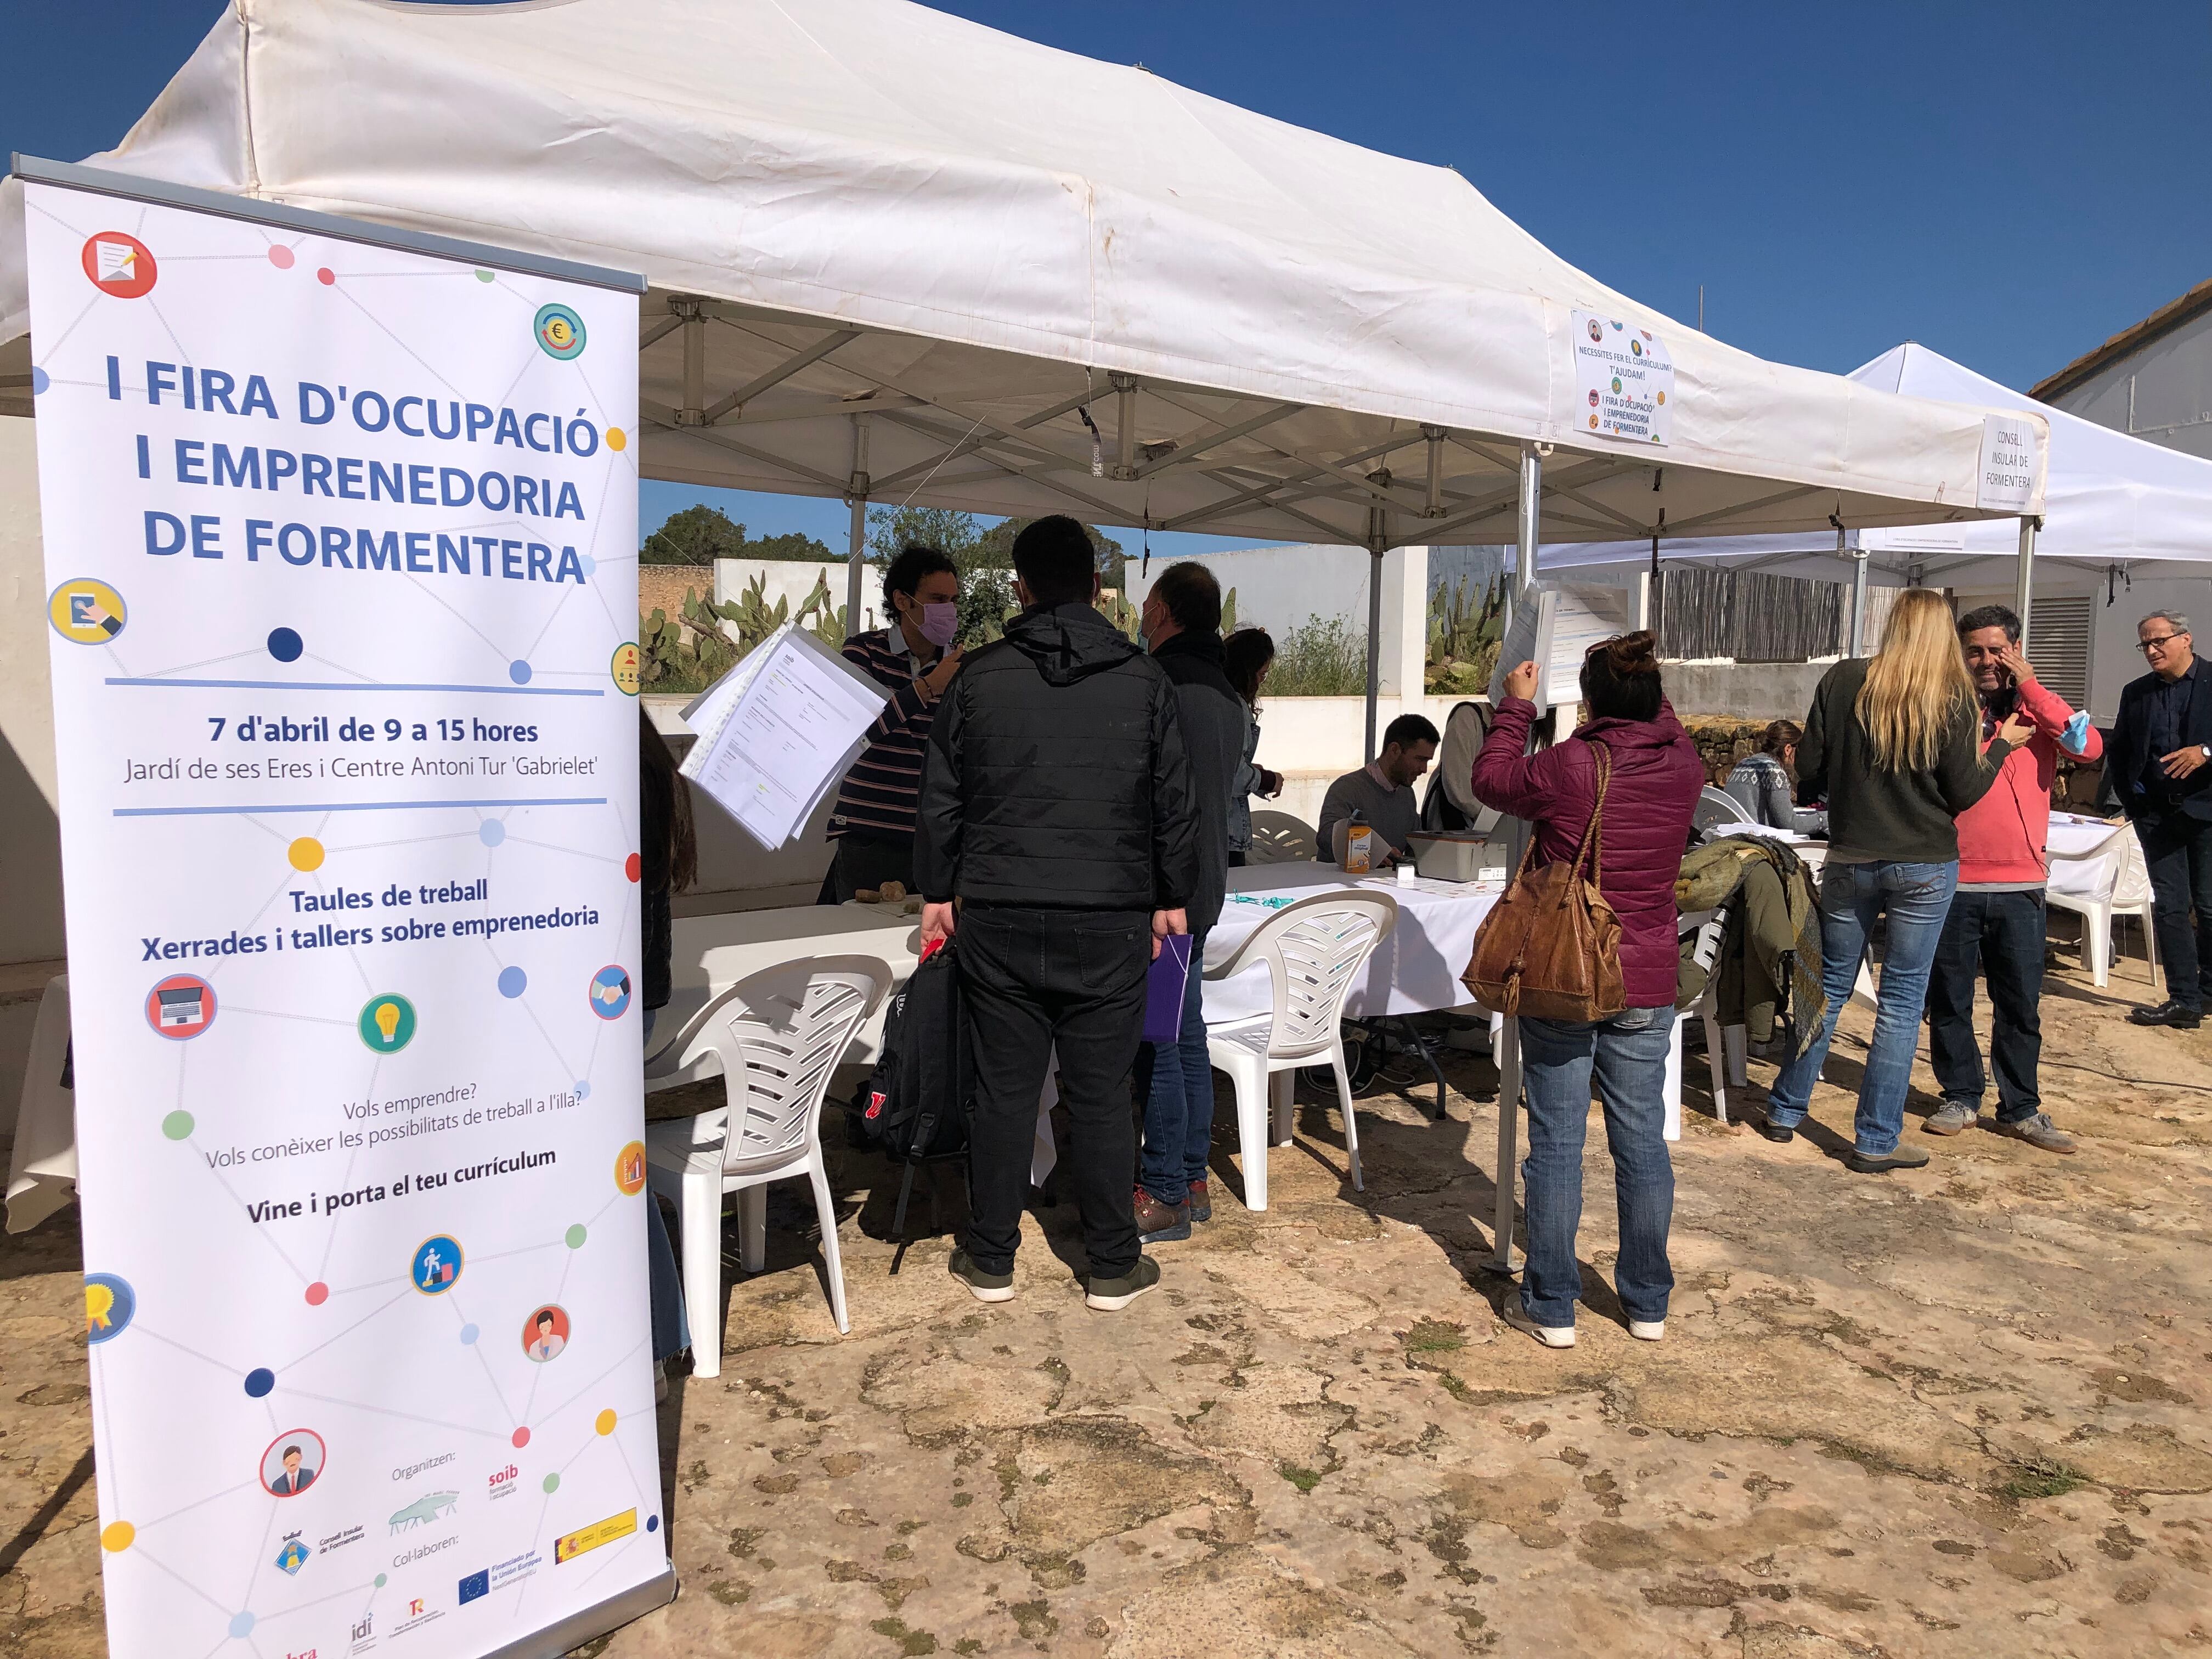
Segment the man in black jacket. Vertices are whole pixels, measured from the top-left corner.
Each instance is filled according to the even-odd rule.
[[[1187,907],[1192,955],[1177,1041],[1150,1044],[1152,1066],[1146,1092],[1141,1179],[1133,1196],[1139,1236],[1144,1243],[1188,1238],[1193,1222],[1211,1218],[1210,1194],[1206,1178],[1213,1111],[1212,1067],[1201,1007],[1200,969],[1206,935],[1218,920],[1224,902],[1229,854],[1229,808],[1242,761],[1249,713],[1225,673],[1219,584],[1206,566],[1187,560],[1170,565],[1154,583],[1143,605],[1140,625],[1152,656],[1173,684],[1198,814],[1200,882]]]
[[[2196,1030],[2212,988],[2212,673],[2194,656],[2188,618],[2175,611],[2154,611],[2138,625],[2139,646],[2153,671],[2125,687],[2106,752],[2106,781],[2139,836],[2153,890],[2154,924],[2166,977],[2167,1000],[2161,1005],[2130,1011],[2130,1022]]]
[[[1130,1197],[1135,1152],[1129,1107],[1130,1075],[1142,1032],[1147,971],[1160,937],[1187,931],[1186,907],[1200,884],[1197,815],[1173,687],[1167,676],[1092,607],[1098,583],[1089,536],[1074,520],[1055,515],[1030,523],[1017,538],[1012,553],[1024,611],[1000,641],[970,655],[938,707],[924,772],[915,849],[925,940],[952,933],[973,1025],[977,1083],[970,1137],[971,1230],[951,1267],[981,1301],[1010,1300],[1037,1105],[1053,1049],[1074,1136],[1068,1170],[1086,1238],[1088,1306],[1116,1310],[1158,1283],[1158,1265],[1140,1254]]]

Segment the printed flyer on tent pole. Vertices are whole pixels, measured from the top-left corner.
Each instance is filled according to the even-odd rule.
[[[59,785],[100,1542],[110,1651],[125,1659],[218,1650],[359,1656],[389,1644],[425,1657],[558,1654],[670,1598],[645,1294],[635,608],[637,278],[86,170],[21,160]]]

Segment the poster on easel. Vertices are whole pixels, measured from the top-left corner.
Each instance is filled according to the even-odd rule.
[[[669,1597],[646,1288],[639,964],[635,278],[40,163],[24,180],[37,432],[60,796],[93,1416],[108,1650],[121,1659],[195,1654],[473,1656],[559,1652]]]

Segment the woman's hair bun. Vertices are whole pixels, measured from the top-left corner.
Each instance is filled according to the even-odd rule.
[[[1647,629],[1617,636],[1602,643],[1598,648],[1606,654],[1608,666],[1616,679],[1658,675],[1660,672],[1656,633]]]

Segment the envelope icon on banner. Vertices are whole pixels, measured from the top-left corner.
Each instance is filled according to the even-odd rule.
[[[135,275],[136,249],[129,244],[102,240],[96,242],[98,282],[130,281]]]

